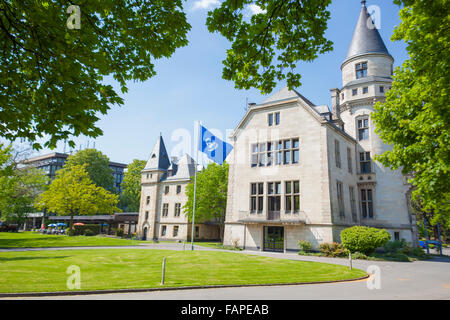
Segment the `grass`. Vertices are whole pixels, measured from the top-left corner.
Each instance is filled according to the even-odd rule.
[[[230,250],[239,251],[243,250],[241,248],[237,248],[230,246],[225,246],[220,242],[194,242],[194,245],[200,246],[217,249],[223,249]]]
[[[131,249],[93,249],[87,250],[12,252],[0,252],[0,293],[68,291],[66,284],[69,276],[66,272],[68,267],[72,265],[79,266],[81,271],[81,290],[176,287],[210,285],[235,285],[314,282],[353,279],[367,275],[364,271],[356,269],[351,270],[344,266],[313,262],[296,261],[241,254],[230,252],[206,251],[182,251]],[[162,260],[167,257],[165,286],[160,286]]]
[[[111,246],[134,245],[138,245],[141,241],[124,239],[112,238],[101,236],[75,236],[71,237],[63,235],[49,235],[32,232],[22,232],[16,233],[4,232],[0,232],[0,248],[25,248],[48,247],[63,247],[86,246]]]

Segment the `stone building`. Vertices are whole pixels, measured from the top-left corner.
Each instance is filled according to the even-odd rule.
[[[138,224],[137,229],[137,234],[141,239],[148,240],[157,240],[190,241],[191,237],[192,225],[188,220],[184,213],[183,207],[187,201],[185,190],[195,172],[195,162],[187,153],[179,159],[169,159],[164,143],[163,138],[160,136],[142,173],[141,186],[141,199]],[[218,225],[211,222],[207,222],[194,225],[194,239],[199,240],[218,240],[220,237]]]
[[[297,240],[309,240],[315,249],[323,242],[340,241],[340,232],[345,228],[356,225],[386,228],[391,234],[393,239],[404,239],[409,242],[417,243],[416,219],[409,211],[408,193],[410,188],[400,171],[393,171],[372,160],[373,155],[382,153],[389,148],[375,133],[371,115],[375,103],[383,100],[392,83],[393,58],[389,53],[378,31],[374,26],[363,0],[360,15],[346,59],[341,66],[342,78],[342,89],[331,89],[332,113],[326,105],[317,106],[296,91],[285,88],[276,93],[260,104],[252,105],[232,135],[234,148],[227,160],[230,164],[227,207],[225,223],[224,244],[231,245],[236,242],[247,249],[277,251],[298,250]]]

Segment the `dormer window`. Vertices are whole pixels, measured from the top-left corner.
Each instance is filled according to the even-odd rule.
[[[364,62],[356,64],[355,68],[356,70],[356,79],[358,79],[362,78],[367,77],[367,62]]]

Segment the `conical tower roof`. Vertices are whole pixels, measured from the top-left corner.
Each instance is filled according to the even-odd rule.
[[[362,6],[360,15],[355,29],[350,47],[347,54],[346,60],[360,55],[372,53],[376,53],[390,55],[369,13],[366,6],[366,1],[362,1]]]
[[[170,162],[162,136],[159,136],[159,137],[148,160],[146,165],[145,170],[152,169],[157,170],[155,169],[162,170],[166,170],[170,167]]]

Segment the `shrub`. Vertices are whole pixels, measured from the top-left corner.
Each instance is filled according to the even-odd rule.
[[[86,229],[84,233],[85,236],[94,236],[94,232],[90,229]]]
[[[123,228],[118,228],[116,231],[116,236],[121,237],[123,237],[124,236],[124,232]]]
[[[409,247],[404,239],[400,239],[402,240],[396,240],[387,242],[384,246],[384,250],[387,252],[389,252],[394,253],[403,250],[406,246],[407,248]]]
[[[354,259],[367,260],[368,258],[365,254],[358,252],[354,252],[356,253],[352,253],[352,259]]]
[[[66,235],[71,236],[75,236],[76,234],[74,229],[67,228],[66,231]]]
[[[339,243],[334,242],[332,243],[324,243],[320,244],[319,249],[321,253],[328,257],[341,257],[346,256],[348,255],[348,251]]]
[[[390,234],[384,229],[380,229],[362,226],[355,226],[350,228],[344,229],[341,233],[341,240],[344,247],[352,252],[360,252],[366,255],[370,255],[376,248],[384,246],[391,238]]]
[[[299,240],[298,243],[298,245],[301,251],[303,252],[307,252],[311,251],[312,247],[312,246],[311,242],[307,241]]]

